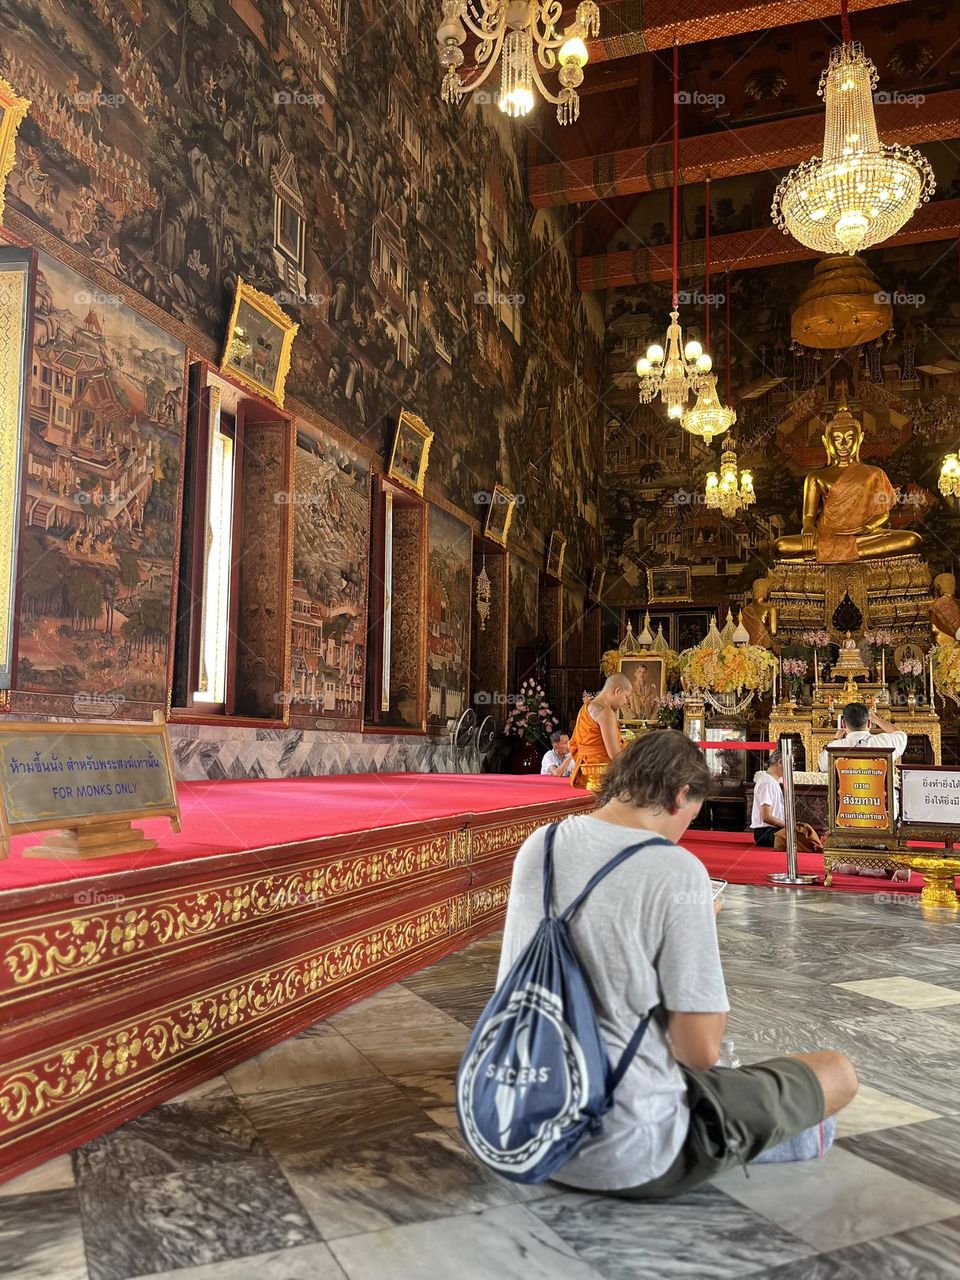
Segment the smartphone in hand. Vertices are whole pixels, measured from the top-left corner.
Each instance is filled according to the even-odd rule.
[[[728,882],[724,880],[719,880],[711,879],[712,893],[713,900],[716,901],[723,892],[727,886]]]

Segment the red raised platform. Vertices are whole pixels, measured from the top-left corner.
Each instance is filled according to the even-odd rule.
[[[165,820],[141,824],[160,844],[143,855],[78,862],[24,860],[20,853],[38,837],[18,838],[0,876],[0,1181],[105,1131],[497,927],[502,921],[514,852],[536,826],[593,805],[593,798],[559,778],[394,774],[180,784],[183,831],[174,835]]]

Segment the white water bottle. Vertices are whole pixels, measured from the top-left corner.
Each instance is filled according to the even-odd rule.
[[[727,1068],[737,1068],[742,1065],[736,1053],[735,1045],[733,1039],[728,1038],[721,1041],[719,1056],[716,1066]]]

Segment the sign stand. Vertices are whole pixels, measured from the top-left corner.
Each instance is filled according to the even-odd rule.
[[[23,857],[73,860],[143,852],[155,848],[158,842],[131,825],[131,819],[170,817],[174,831],[182,830],[172,757],[164,717],[157,711],[152,724],[8,722],[0,726],[0,858],[9,856],[11,835],[21,832],[52,832],[41,843],[24,850]]]
[[[896,868],[894,857],[899,845],[894,799],[894,751],[892,747],[838,745],[828,747],[828,831],[824,846],[825,886],[832,884],[832,867],[835,862],[858,862],[868,869],[889,870]]]

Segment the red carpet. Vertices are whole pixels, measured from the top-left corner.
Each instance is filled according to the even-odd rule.
[[[683,838],[683,844],[703,861],[712,877],[726,880],[733,884],[771,886],[767,878],[769,872],[786,871],[786,854],[756,846],[748,833],[689,830]],[[892,884],[890,880],[880,877],[848,876],[835,875],[830,889],[871,894],[883,891],[919,893],[923,886],[922,877],[913,873],[909,882]],[[818,854],[798,854],[800,872],[823,876],[823,859]],[[823,884],[808,887],[822,890]]]
[[[45,832],[14,838],[11,858],[0,862],[0,891],[157,866],[217,855],[301,843],[326,837],[467,815],[558,803],[589,804],[593,799],[573,790],[566,779],[536,776],[393,773],[338,775],[308,778],[228,780],[180,783],[178,787],[183,827],[181,834],[174,833],[166,819],[133,822],[160,844],[147,853],[76,861],[22,859],[20,851],[43,842]]]

